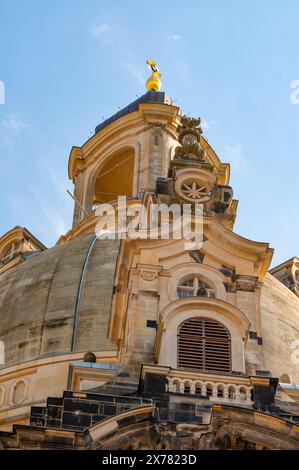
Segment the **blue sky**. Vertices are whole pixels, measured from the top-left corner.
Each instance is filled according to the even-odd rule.
[[[0,79],[5,85],[5,104],[0,104],[0,235],[16,225],[25,226],[48,246],[54,245],[58,237],[71,226],[73,204],[65,189],[73,190],[67,175],[68,156],[72,145],[83,145],[96,125],[144,93],[144,80],[149,75],[145,62],[147,57],[156,60],[163,75],[163,88],[185,112],[203,118],[205,135],[223,162],[232,163],[231,182],[236,198],[240,200],[235,231],[248,238],[269,243],[275,250],[273,265],[298,254],[299,226],[298,218],[299,132],[299,106],[291,103],[291,82],[299,79],[298,36],[299,1],[257,0],[245,1],[229,0],[163,1],[152,4],[146,1],[56,0],[0,0]]]

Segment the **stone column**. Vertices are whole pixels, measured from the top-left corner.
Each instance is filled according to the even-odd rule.
[[[148,180],[147,189],[151,191],[155,191],[157,177],[161,177],[163,174],[164,147],[164,130],[165,126],[158,122],[150,124],[149,152],[148,167]]]
[[[174,387],[175,388],[173,384],[173,379],[168,378],[168,392],[173,392],[175,391]],[[167,388],[167,385],[166,386]]]
[[[81,170],[75,178],[74,187],[74,196],[77,201],[82,205],[83,191],[83,172],[82,174]],[[73,229],[82,219],[84,214],[82,210],[79,205],[75,202],[74,203],[73,224]]]
[[[249,389],[247,389],[246,394],[246,401],[247,403],[251,403],[252,402],[251,395],[251,390]]]
[[[95,181],[94,177],[89,177],[89,179],[87,181],[87,186],[83,203],[84,210],[89,214],[92,210],[93,204],[93,200],[95,185]]]
[[[213,398],[217,398],[217,386],[216,384],[212,384],[212,389],[213,393],[212,391],[212,396]]]

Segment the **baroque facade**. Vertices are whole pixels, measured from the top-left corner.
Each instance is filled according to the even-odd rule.
[[[0,238],[0,340],[5,353],[5,361],[0,368],[0,449],[299,449],[299,301],[298,296],[299,264],[297,257],[269,271],[273,251],[267,243],[256,242],[237,235],[233,230],[238,204],[229,185],[230,164],[222,163],[202,134],[199,120],[185,117],[165,93],[151,90],[95,128],[95,134],[81,147],[72,147],[69,160],[69,176],[74,185],[74,212],[72,228],[58,239],[55,247],[48,249],[24,228],[16,227]],[[117,198],[126,195],[127,206],[142,202],[145,207],[161,203],[169,207],[173,204],[198,203],[203,204],[203,242],[199,249],[185,249],[184,239],[102,239],[96,236],[96,228],[100,218],[96,207],[109,202],[117,209]]]

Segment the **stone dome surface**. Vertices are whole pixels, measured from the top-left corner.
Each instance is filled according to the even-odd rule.
[[[268,368],[274,377],[280,377],[285,374],[289,375],[293,383],[299,383],[299,298],[284,285],[273,276],[268,273],[265,278],[261,296],[261,315],[263,344],[262,349],[266,367]],[[297,361],[294,343],[298,339],[297,354]]]
[[[38,254],[0,276],[0,338],[5,344],[5,367],[46,356],[78,351],[115,350],[115,345],[106,339],[114,279],[115,264],[118,251],[118,242],[113,240],[96,240],[87,262],[86,257],[95,234],[84,234],[72,240]],[[76,314],[78,319],[77,324],[76,347],[72,350]],[[86,271],[82,273],[86,263]],[[80,303],[78,309],[78,298]]]

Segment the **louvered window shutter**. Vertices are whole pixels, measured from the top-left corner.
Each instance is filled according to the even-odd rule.
[[[216,321],[205,319],[192,318],[186,321],[179,327],[178,334],[178,367],[187,369],[207,371],[226,372],[231,372],[231,346],[230,335],[227,329],[222,325]]]

